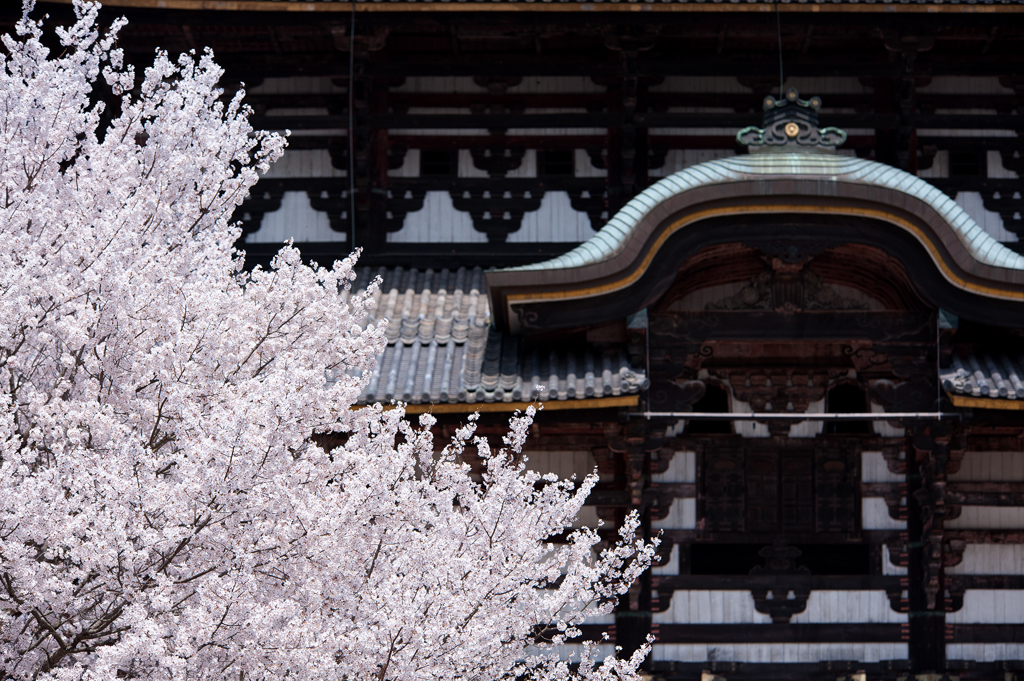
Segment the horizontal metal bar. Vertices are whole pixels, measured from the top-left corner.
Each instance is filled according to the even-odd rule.
[[[840,421],[869,420],[876,421],[898,419],[961,419],[960,413],[934,412],[847,413],[788,413],[766,412],[738,413],[704,412],[647,412],[630,413],[630,417],[659,418],[675,418],[701,420],[737,420],[744,421],[767,420],[783,420],[794,421],[817,420]]]

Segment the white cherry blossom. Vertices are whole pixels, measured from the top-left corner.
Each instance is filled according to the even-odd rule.
[[[226,103],[216,83],[222,74],[210,54],[159,55],[139,80],[114,46],[120,21],[104,34],[96,26],[97,4],[77,3],[77,24],[58,32],[62,53],[53,55],[41,43],[43,25],[24,19],[0,56],[0,530],[0,679],[345,679],[350,680],[635,679],[646,647],[627,660],[598,659],[592,646],[582,660],[559,659],[559,647],[587,617],[607,613],[651,559],[654,547],[633,537],[637,518],[626,519],[619,543],[606,547],[593,529],[570,530],[596,477],[566,482],[527,471],[521,453],[533,412],[514,417],[503,450],[491,451],[470,422],[443,448],[434,446],[429,415],[411,425],[400,406],[351,408],[383,343],[383,326],[361,325],[372,298],[350,294],[354,257],[325,268],[305,266],[294,248],[284,247],[268,270],[243,271],[231,214],[285,145],[281,136],[251,130],[241,91]],[[107,119],[95,93],[98,80],[122,99]],[[483,479],[474,479],[462,456],[469,445],[486,461]],[[316,433],[342,444],[327,452]]]

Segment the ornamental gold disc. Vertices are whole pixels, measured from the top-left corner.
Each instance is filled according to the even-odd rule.
[[[788,122],[784,127],[784,131],[789,138],[795,138],[799,133],[800,129],[797,123],[792,122]]]

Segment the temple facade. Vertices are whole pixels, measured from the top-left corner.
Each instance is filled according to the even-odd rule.
[[[544,405],[529,442],[530,466],[564,475],[601,475],[580,521],[612,533],[627,511],[640,511],[645,535],[663,537],[660,559],[605,621],[584,625],[584,636],[630,652],[654,635],[647,673],[665,681],[886,679],[1011,681],[1024,674],[1024,198],[1024,140],[1024,3],[782,2],[355,2],[260,0],[111,0],[102,16],[130,18],[120,41],[129,61],[146,62],[157,45],[172,52],[213,47],[229,92],[244,85],[257,127],[291,131],[288,149],[238,211],[247,263],[265,263],[287,238],[320,263],[363,249],[356,291],[380,277],[373,316],[389,318],[388,340],[361,398],[364,403],[404,401],[410,412],[432,411],[442,441],[473,411],[481,412],[481,434],[500,436],[512,411],[540,400]],[[59,21],[68,4],[38,1]]]

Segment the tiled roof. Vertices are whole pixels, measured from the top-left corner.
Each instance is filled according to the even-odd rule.
[[[1011,400],[1024,399],[1024,354],[986,353],[969,353],[962,358],[954,354],[951,368],[940,372],[943,387],[947,392],[974,397],[982,397]]]
[[[817,180],[823,184],[850,183],[895,190],[929,204],[952,229],[966,251],[977,261],[993,267],[1024,270],[1024,257],[1008,249],[987,233],[945,193],[925,181],[897,168],[869,160],[837,155],[794,153],[763,153],[712,160],[692,166],[660,180],[632,199],[595,235],[569,252],[548,261],[512,268],[508,271],[559,270],[588,266],[611,259],[626,249],[632,235],[645,217],[672,196],[706,186],[754,179],[760,180],[772,177],[799,177]]]
[[[633,394],[647,386],[644,372],[632,368],[624,352],[578,347],[521,352],[518,338],[499,333],[490,326],[490,307],[484,289],[484,277],[481,268],[435,271],[397,268],[361,269],[352,291],[363,290],[377,276],[383,281],[375,295],[375,305],[366,322],[388,318],[387,347],[380,355],[359,402],[367,403],[400,400],[413,404],[442,403],[517,402],[538,398],[549,401],[595,398]]]

